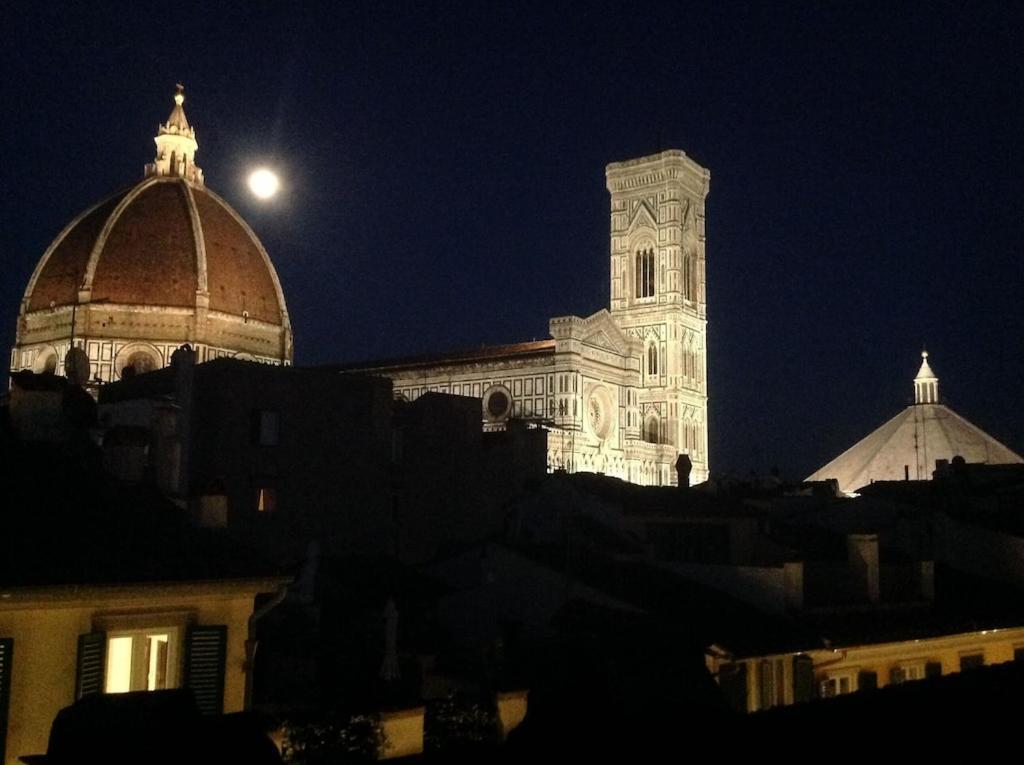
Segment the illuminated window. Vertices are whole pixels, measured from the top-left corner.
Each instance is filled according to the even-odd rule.
[[[653,249],[649,247],[645,249],[638,249],[636,255],[636,287],[635,294],[637,298],[646,298],[655,296],[655,265]]]
[[[258,487],[257,494],[257,511],[261,513],[271,513],[275,511],[277,507],[277,502],[276,489],[272,487],[265,487]]]
[[[189,623],[194,616],[190,608],[161,614],[150,613],[98,615],[94,619],[94,632],[79,635],[75,687],[75,699],[94,694],[157,690],[184,687],[191,689],[201,712],[208,714],[222,714],[226,663],[227,627],[223,625],[197,625]]]
[[[178,655],[179,642],[177,629],[172,627],[113,632],[107,634],[106,662],[104,677],[104,693],[120,693],[132,691],[158,690],[176,687],[178,683],[176,668],[179,662]]]
[[[657,376],[658,372],[658,353],[655,345],[651,345],[648,349],[648,363],[647,367],[648,375],[653,376]]]

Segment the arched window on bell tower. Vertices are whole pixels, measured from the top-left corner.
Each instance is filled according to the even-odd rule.
[[[658,373],[658,353],[656,345],[653,344],[648,347],[647,370],[648,377],[657,377]]]
[[[647,418],[645,423],[643,439],[647,442],[656,444],[660,442],[659,433],[659,421],[657,417],[652,415]]]
[[[688,300],[693,300],[691,267],[693,267],[691,258],[689,254],[684,252],[683,257],[683,297]]]
[[[637,299],[653,297],[655,293],[655,261],[653,247],[648,246],[636,249],[636,266],[635,295]]]

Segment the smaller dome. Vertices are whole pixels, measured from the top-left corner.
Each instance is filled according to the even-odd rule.
[[[1024,462],[1020,456],[972,423],[938,402],[937,386],[938,380],[927,361],[927,352],[922,352],[923,361],[915,380],[915,404],[910,406],[808,477],[808,481],[837,479],[841,491],[850,494],[874,481],[929,480],[939,460],[950,461],[958,456],[972,463],[997,464],[1015,464]]]

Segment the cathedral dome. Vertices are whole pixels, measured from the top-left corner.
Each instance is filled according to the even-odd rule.
[[[27,313],[76,304],[81,289],[90,291],[91,300],[127,305],[194,308],[206,293],[208,309],[282,326],[287,313],[274,269],[260,241],[242,219],[225,201],[205,188],[194,187],[180,177],[151,177],[91,208],[74,220],[49,247],[25,293],[24,302]]]
[[[250,227],[225,201],[205,187],[202,171],[195,164],[196,138],[183,112],[184,95],[179,85],[173,111],[156,136],[157,154],[141,182],[100,202],[71,221],[47,249],[31,277],[22,302],[12,367],[59,372],[70,347],[81,347],[90,358],[91,380],[108,381],[120,376],[127,365],[140,372],[168,364],[173,349],[186,342],[196,349],[200,361],[222,356],[236,356],[274,363],[291,363],[292,350],[291,328],[282,289],[268,254]]]

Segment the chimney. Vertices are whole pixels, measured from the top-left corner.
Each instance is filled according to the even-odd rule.
[[[804,587],[804,565],[802,561],[784,562],[783,571],[783,576],[785,591],[785,606],[788,612],[797,611],[803,609]]]
[[[690,477],[692,470],[692,462],[687,454],[680,454],[676,460],[675,467],[677,474],[677,484],[679,488],[688,488],[690,485]]]
[[[920,571],[920,592],[922,599],[928,602],[933,602],[935,598],[934,567],[934,561],[919,561]]]
[[[157,487],[161,492],[174,497],[184,497],[182,489],[182,444],[180,436],[180,409],[172,402],[158,402],[153,405],[151,427],[153,444],[152,459]]]
[[[849,534],[847,538],[848,561],[851,572],[869,602],[876,605],[880,599],[879,572],[879,549],[878,538],[876,534]]]
[[[191,452],[192,444],[192,426],[194,399],[194,372],[196,361],[196,353],[189,344],[184,344],[171,355],[171,366],[174,372],[174,386],[175,398],[178,408],[177,436],[178,440],[177,479],[178,484],[176,493],[181,497],[187,497],[190,489]]]

